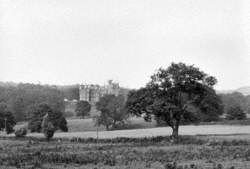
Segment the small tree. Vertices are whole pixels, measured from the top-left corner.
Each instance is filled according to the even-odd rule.
[[[48,114],[50,121],[55,129],[56,130],[60,129],[65,132],[69,131],[68,130],[67,126],[67,122],[65,118],[63,117],[63,113],[58,110],[53,110],[46,104],[36,104],[31,107],[30,108],[28,114],[28,121],[29,119],[28,127],[31,131],[32,132],[41,132],[42,130],[42,122],[45,115]]]
[[[29,121],[28,124],[28,129],[32,130],[30,131],[33,132],[41,132],[42,127],[41,126],[43,119],[43,118],[47,113],[51,113],[52,111],[52,110],[47,104],[43,103],[41,104],[35,104],[30,106],[27,114],[28,120]]]
[[[64,116],[63,118],[63,113],[61,111],[55,110],[51,113],[49,113],[49,116],[50,120],[57,131],[58,130],[62,130],[64,132],[68,132],[67,122],[65,118]]]
[[[83,118],[83,117],[88,116],[91,109],[91,106],[89,102],[85,101],[79,101],[76,106],[76,110],[75,110],[77,114],[77,116],[79,116]]]
[[[162,120],[166,122],[173,130],[172,135],[174,139],[178,137],[179,126],[182,121],[187,121],[192,122],[201,120],[204,118],[208,118],[208,115],[214,115],[216,119],[217,117],[223,113],[223,108],[222,103],[220,99],[216,94],[213,88],[217,81],[214,77],[208,75],[192,65],[190,66],[183,63],[177,63],[179,64],[172,63],[166,70],[161,68],[151,77],[151,81],[143,88],[136,90],[130,92],[127,101],[127,108],[130,113],[140,116],[145,113],[145,120],[151,120],[151,116],[153,115],[159,119],[157,120]]]
[[[14,129],[13,128],[15,125],[16,124],[15,119],[13,115],[8,109],[6,104],[4,103],[0,103],[0,130],[5,129],[6,133],[9,134],[14,132]]]
[[[239,106],[234,106],[229,108],[226,115],[226,119],[231,120],[242,120],[246,119],[246,113],[244,113],[243,108],[242,110],[241,106],[237,105]]]
[[[100,98],[100,101],[96,103],[97,111],[98,109],[101,113],[100,115],[96,117],[96,124],[99,125],[104,125],[106,128],[106,130],[114,129],[121,125],[125,124],[126,119],[128,118],[128,114],[126,110],[125,109],[125,99],[123,96],[105,95],[104,97]]]

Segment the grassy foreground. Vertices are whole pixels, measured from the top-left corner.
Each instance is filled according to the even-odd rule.
[[[50,142],[46,142],[44,139],[30,138],[25,138],[21,139],[0,137],[0,166],[4,169],[25,168],[29,169],[33,168],[54,169],[66,168],[73,169],[146,169],[192,169],[220,169],[224,168],[233,169],[250,169],[250,140],[232,139],[232,136],[228,138],[223,136],[181,136],[179,143],[172,143],[170,137],[136,138],[126,138],[104,139],[99,140],[93,139],[54,139]],[[238,136],[233,137],[237,138]]]

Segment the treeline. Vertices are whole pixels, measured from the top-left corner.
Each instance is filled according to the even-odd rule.
[[[65,107],[64,104],[64,99],[65,97],[69,97],[71,99],[78,99],[78,95],[76,91],[78,89],[76,86],[62,87],[52,86],[48,85],[44,85],[25,83],[21,83],[17,84],[13,83],[0,83],[0,103],[5,103],[10,111],[12,112],[17,122],[18,121],[23,121],[27,119],[27,113],[32,106],[35,105],[43,103],[47,104],[54,110],[62,111],[63,112]]]
[[[65,104],[64,99],[66,98],[69,100],[79,100],[79,84],[71,85],[60,86],[52,85],[45,85],[26,83],[0,82],[0,103],[6,104],[9,111],[11,111],[14,116],[16,121],[23,121],[27,120],[27,113],[32,106],[37,104],[44,103],[50,106],[54,110],[64,112],[65,110]],[[120,94],[126,96],[129,90],[121,87]]]
[[[45,85],[25,83],[14,83],[0,82],[0,103],[5,103],[8,107],[8,109],[12,112],[14,116],[16,121],[22,121],[27,120],[27,113],[32,106],[36,104],[45,103],[49,105],[52,109],[64,112],[65,108],[64,98],[67,98],[69,100],[79,100],[79,90],[78,85],[59,86],[51,85]],[[224,107],[224,115],[233,107],[240,107],[245,114],[250,114],[250,95],[246,96],[238,92],[226,94],[219,94],[223,103]],[[126,96],[129,90],[127,89],[122,89],[120,94]]]
[[[250,114],[250,95],[248,95],[246,96],[241,93],[237,92],[233,92],[233,93],[224,94],[220,94],[220,96],[223,102],[224,106],[224,113],[226,113],[228,112],[230,108],[235,107],[241,107],[241,109],[245,112],[243,113]]]
[[[69,100],[79,100],[79,85],[75,84],[77,85],[58,86],[57,85],[58,90],[60,90],[63,94],[65,99],[66,98]]]

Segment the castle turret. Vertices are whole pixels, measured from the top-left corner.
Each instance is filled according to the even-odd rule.
[[[119,83],[113,83],[113,81],[111,80],[109,80],[107,86],[102,86],[96,85],[90,84],[92,85],[80,85],[79,90],[80,100],[82,100],[87,101],[93,105],[97,102],[99,101],[100,97],[101,97],[107,94],[111,94],[117,96],[118,96],[120,88],[119,85]]]

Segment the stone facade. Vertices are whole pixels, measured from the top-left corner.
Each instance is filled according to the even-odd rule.
[[[88,101],[90,104],[95,105],[96,101],[97,103],[101,97],[105,95],[110,94],[117,96],[119,95],[120,87],[119,88],[119,83],[115,83],[111,81],[113,80],[109,80],[107,85],[102,86],[98,85],[92,85],[94,84],[88,85],[80,85],[79,90],[80,100],[84,101]]]

